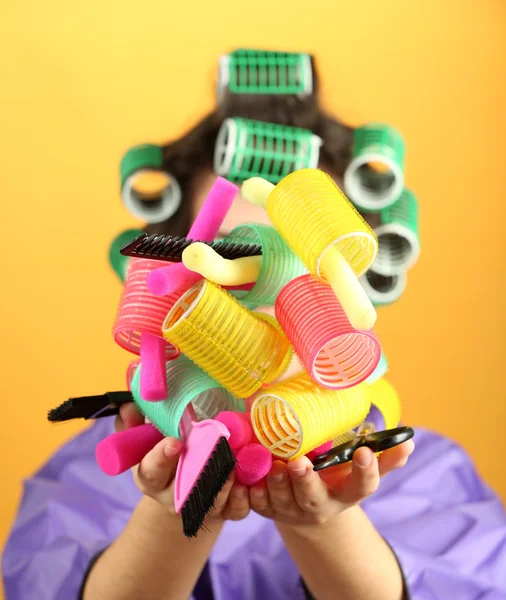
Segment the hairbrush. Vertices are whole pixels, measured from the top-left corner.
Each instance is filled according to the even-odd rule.
[[[163,261],[176,262],[182,262],[182,257],[183,251],[196,241],[188,238],[159,234],[148,235],[142,234],[126,244],[120,249],[120,253],[125,256],[155,259]],[[262,254],[262,247],[258,245],[239,244],[221,241],[205,242],[200,242],[207,245],[223,258],[230,260],[240,258],[252,256],[258,256]]]
[[[116,391],[98,395],[70,398],[57,407],[48,411],[48,421],[53,422],[61,422],[74,419],[82,418],[88,420],[117,415],[121,406],[126,403],[133,402],[133,395],[128,391]]]
[[[378,432],[365,428],[359,431],[354,439],[338,446],[325,453],[320,455],[313,459],[313,463],[314,471],[319,471],[324,469],[351,461],[356,450],[361,447],[368,447],[375,453],[390,449],[407,441],[414,436],[414,430],[410,427],[405,426]]]

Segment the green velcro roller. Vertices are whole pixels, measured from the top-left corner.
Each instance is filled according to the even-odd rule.
[[[405,290],[407,283],[407,277],[405,272],[400,272],[391,276],[384,276],[374,271],[374,264],[373,268],[366,272],[360,279],[360,281],[368,296],[374,306],[383,306],[391,304],[398,300]]]
[[[381,224],[375,229],[378,239],[378,253],[374,263],[374,270],[378,273],[387,276],[395,275],[399,272],[406,271],[413,267],[420,255],[420,248],[417,199],[411,191],[405,189],[398,200],[389,207],[380,211]]]
[[[404,187],[404,167],[405,145],[402,137],[395,129],[387,125],[372,123],[356,129],[354,135],[352,159],[344,175],[344,184],[345,192],[356,207],[366,212],[378,211],[391,205],[400,197]]]
[[[125,281],[127,271],[130,258],[121,254],[120,253],[120,249],[126,244],[143,233],[145,233],[139,229],[130,229],[122,232],[113,239],[109,251],[109,260],[110,264],[122,283]]]
[[[376,368],[373,372],[365,381],[370,385],[374,383],[383,377],[387,373],[388,369],[388,363],[385,355],[382,351],[378,364]]]
[[[217,174],[237,183],[252,177],[261,177],[275,184],[292,172],[299,169],[317,168],[322,140],[309,130],[238,118],[230,118],[224,120],[217,137],[214,155],[214,169]]]
[[[244,400],[235,398],[232,394],[222,387],[200,368],[184,355],[180,355],[177,359],[166,363],[167,385],[169,392],[169,397],[165,400],[155,402],[143,400],[140,394],[140,375],[142,366],[136,370],[131,382],[131,389],[135,402],[141,413],[145,415],[164,435],[179,438],[179,427],[183,412],[191,401],[199,422],[201,420],[213,418],[220,412],[227,410],[238,412],[244,412],[245,408]]]
[[[148,223],[158,223],[169,219],[179,208],[181,201],[181,189],[176,179],[163,168],[163,153],[161,147],[151,144],[144,144],[132,148],[124,155],[120,165],[121,195],[124,205],[132,215]],[[156,189],[142,190],[137,187],[139,177],[146,173],[162,175],[163,183],[157,182]]]
[[[218,98],[222,97],[225,90],[233,94],[288,94],[304,96],[312,94],[313,90],[313,74],[311,56],[305,53],[276,52],[246,49],[239,49],[231,53],[221,57],[219,61],[218,92]]]

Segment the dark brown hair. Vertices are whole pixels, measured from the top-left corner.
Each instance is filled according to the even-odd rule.
[[[215,144],[219,129],[224,119],[231,117],[239,117],[284,125],[309,129],[324,141],[320,153],[320,164],[335,175],[342,177],[350,159],[353,137],[353,129],[320,110],[318,77],[313,60],[313,95],[304,97],[289,95],[237,95],[225,93],[218,107],[179,139],[164,146],[163,151],[164,168],[178,180],[182,191],[182,203],[176,214],[167,221],[147,226],[146,233],[166,233],[185,236],[190,226],[191,214],[191,184],[196,173],[203,169],[212,169]]]

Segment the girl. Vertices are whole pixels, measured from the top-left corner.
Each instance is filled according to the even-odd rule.
[[[492,599],[506,596],[506,520],[500,501],[478,477],[466,454],[450,441],[426,430],[416,431],[416,452],[411,441],[383,453],[378,460],[368,448],[358,449],[350,465],[317,475],[306,457],[286,464],[275,461],[265,483],[248,489],[230,479],[221,492],[201,534],[190,543],[183,535],[180,519],[173,509],[173,480],[181,443],[167,437],[150,451],[135,470],[114,478],[106,477],[97,466],[94,454],[96,444],[111,432],[140,424],[143,420],[133,405],[124,405],[115,423],[103,418],[63,447],[25,486],[21,507],[3,555],[3,573],[7,599],[164,600],[316,599],[321,600],[428,598]],[[164,148],[164,166],[181,184],[183,203],[170,220],[146,227],[148,233],[161,232],[185,236],[214,180],[212,164],[217,132],[225,117],[240,117],[309,129],[323,140],[319,166],[340,184],[350,157],[353,130],[320,111],[315,73],[314,92],[310,97],[224,95],[218,108],[187,134]],[[268,222],[265,211],[237,197],[221,228],[223,236],[243,221]],[[377,215],[367,216],[372,226],[377,222]],[[380,478],[388,474],[379,489]]]

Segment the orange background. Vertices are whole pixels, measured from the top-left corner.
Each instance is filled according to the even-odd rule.
[[[0,4],[0,122],[3,226],[2,256],[2,396],[4,411],[0,426],[1,489],[0,542],[2,546],[19,500],[21,478],[28,477],[59,445],[83,427],[78,422],[54,427],[45,422],[46,411],[71,395],[99,393],[124,386],[124,371],[130,357],[112,342],[110,331],[121,287],[106,262],[109,243],[118,231],[137,224],[120,205],[118,167],[121,154],[135,143],[175,138],[213,106],[217,55],[239,46],[309,51],[317,55],[326,106],[354,124],[377,119],[398,127],[407,141],[406,183],[417,193],[422,207],[422,259],[410,277],[407,293],[396,306],[380,310],[378,327],[391,367],[390,377],[405,401],[404,421],[425,426],[453,437],[470,451],[482,475],[506,498],[502,444],[506,414],[504,347],[506,299],[504,233],[506,190],[504,141],[506,137],[506,6],[502,0],[426,0],[420,3],[401,0],[322,1],[312,13],[306,0],[238,2],[147,2],[90,0],[86,2],[5,0]]]

